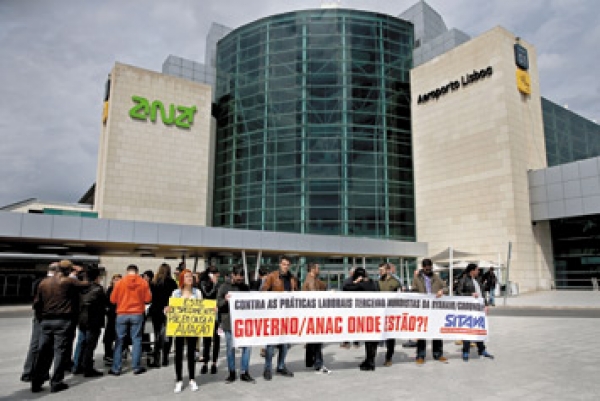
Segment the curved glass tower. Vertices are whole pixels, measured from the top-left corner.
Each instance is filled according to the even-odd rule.
[[[217,147],[213,222],[215,226],[304,233],[362,236],[415,241],[413,176],[411,140],[409,71],[412,66],[413,27],[411,23],[384,14],[342,9],[320,9],[286,13],[265,18],[236,29],[220,41],[217,48]]]

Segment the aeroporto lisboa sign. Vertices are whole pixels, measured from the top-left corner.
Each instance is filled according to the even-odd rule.
[[[454,92],[460,88],[465,87],[483,79],[492,76],[493,72],[492,66],[487,66],[489,67],[479,70],[480,71],[475,70],[471,73],[467,73],[458,80],[451,81],[447,84],[424,94],[419,95],[417,103],[422,104],[426,103],[431,100],[437,100],[444,95],[450,92]]]
[[[161,101],[156,100],[151,103],[145,98],[137,96],[132,96],[132,100],[136,104],[130,109],[129,114],[132,119],[147,121],[148,116],[152,122],[156,122],[157,116],[160,111],[160,116],[163,123],[169,126],[174,124],[176,126],[180,128],[190,128],[194,121],[194,116],[197,110],[196,106],[187,107],[183,106],[176,106],[173,104],[169,104],[168,115],[167,110]]]

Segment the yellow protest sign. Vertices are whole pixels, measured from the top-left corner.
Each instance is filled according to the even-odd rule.
[[[170,311],[167,315],[167,336],[184,337],[212,337],[216,318],[216,300],[210,300],[190,299],[182,298],[169,298]]]

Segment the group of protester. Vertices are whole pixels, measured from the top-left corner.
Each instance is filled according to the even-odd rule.
[[[237,380],[234,348],[229,306],[230,292],[261,291],[285,292],[296,291],[323,291],[327,289],[325,283],[319,279],[319,264],[308,263],[306,278],[301,288],[297,277],[290,272],[291,260],[283,255],[279,262],[279,269],[269,273],[261,269],[260,278],[246,285],[242,266],[234,266],[226,279],[221,284],[218,269],[210,265],[203,273],[193,273],[180,263],[173,278],[169,264],[162,263],[155,274],[149,270],[140,276],[137,265],[129,265],[124,276],[114,274],[106,292],[100,284],[101,278],[99,267],[91,266],[85,270],[67,260],[50,264],[47,276],[34,284],[34,314],[30,347],[21,380],[31,383],[31,392],[41,392],[43,383],[49,380],[51,393],[69,388],[64,381],[65,371],[90,377],[102,376],[103,372],[94,368],[94,354],[101,332],[104,327],[104,361],[111,366],[107,374],[117,376],[121,375],[123,359],[130,344],[132,348],[131,365],[134,376],[147,372],[141,364],[145,321],[148,317],[152,322],[154,334],[151,368],[168,367],[171,348],[175,343],[175,394],[183,390],[183,358],[186,353],[190,390],[197,391],[199,386],[195,380],[195,367],[197,360],[202,363],[201,374],[209,373],[208,365],[211,361],[210,374],[216,374],[220,343],[220,329],[225,337],[228,374],[225,383],[232,383]],[[199,358],[198,337],[166,337],[167,315],[170,311],[169,299],[173,298],[210,299],[217,301],[217,319],[212,336],[203,338],[203,354]],[[343,291],[395,292],[407,290],[394,273],[394,265],[382,262],[379,266],[379,280],[372,280],[363,267],[354,268],[343,286]],[[446,290],[445,283],[433,272],[431,259],[423,259],[421,269],[416,269],[411,289],[415,292],[443,297]],[[286,367],[286,358],[289,344],[271,344],[260,354],[265,358],[263,378],[268,381],[272,379],[273,370],[272,361],[276,348],[278,352],[275,374],[291,378],[295,375]],[[478,267],[473,264],[468,266],[456,287],[456,295],[483,298],[488,305],[484,281],[480,280]],[[305,364],[319,374],[328,374],[332,371],[324,365],[322,343],[310,343],[306,345]],[[365,360],[359,366],[361,371],[374,371],[378,341],[365,341]],[[256,383],[248,370],[252,347],[241,347],[241,366],[239,379],[244,382]],[[384,366],[391,366],[396,344],[395,338],[385,341],[386,352]],[[432,353],[435,360],[445,363],[442,340],[433,340]],[[422,339],[416,342],[416,365],[425,363],[426,343]],[[487,352],[483,342],[476,342],[479,356],[494,358]],[[470,341],[463,341],[463,361],[469,361]],[[72,349],[77,331],[75,353]],[[52,363],[55,368],[50,376]]]

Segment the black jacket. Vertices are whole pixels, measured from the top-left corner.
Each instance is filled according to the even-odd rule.
[[[213,281],[209,279],[205,279],[200,282],[200,290],[204,299],[216,300],[219,288],[219,283],[213,283]]]
[[[256,279],[258,280],[251,280],[250,283],[250,290],[253,291],[260,291],[261,287],[262,287],[263,281],[261,278]]]
[[[485,304],[487,307],[487,302],[484,295],[484,288],[482,283],[479,278],[473,279],[468,275],[464,275],[459,282],[455,293],[459,296],[472,296],[472,294],[476,292],[475,286],[472,280],[476,280],[479,284]]]
[[[494,272],[488,271],[483,276],[483,281],[485,288],[486,291],[490,291],[491,289],[495,289],[497,282],[497,277]]]
[[[106,299],[106,303],[105,308],[107,321],[112,321],[114,326],[114,322],[116,319],[116,305],[111,303],[110,301],[110,297],[112,292],[114,288],[114,286],[110,286],[106,291],[105,295]]]
[[[220,315],[221,326],[223,330],[227,331],[231,331],[231,324],[229,312],[230,312],[229,303],[224,297],[230,292],[246,292],[250,291],[249,286],[244,283],[237,284],[233,284],[230,282],[226,282],[219,287],[217,297],[217,301],[218,311]]]
[[[173,292],[178,288],[177,284],[173,278],[168,277],[161,283],[156,283],[152,282],[150,285],[150,289],[152,294],[152,302],[149,308],[149,316],[164,316],[164,308],[168,306],[169,300]]]
[[[366,280],[362,279],[364,280],[357,283],[351,282],[344,284],[343,291],[366,291],[375,292],[380,290],[376,282],[370,279]]]
[[[106,306],[107,301],[105,293],[103,289],[99,284],[93,283],[88,290],[84,292],[80,295],[78,325],[81,330],[99,330],[104,327]]]

